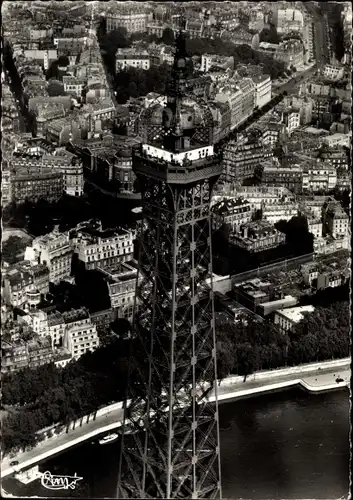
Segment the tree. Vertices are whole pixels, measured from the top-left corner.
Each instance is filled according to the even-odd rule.
[[[249,342],[245,342],[247,343],[242,343],[238,344],[236,348],[236,352],[238,363],[238,371],[239,375],[244,375],[244,383],[246,380],[247,376],[259,369],[259,361],[258,350],[252,346]]]
[[[174,46],[175,40],[175,38],[174,33],[172,29],[168,27],[167,27],[163,30],[162,37],[162,42],[165,44],[170,46]]]
[[[115,56],[118,48],[125,48],[130,47],[131,43],[128,37],[127,30],[125,27],[119,27],[116,29],[111,31],[103,36],[101,44],[102,49],[108,54]]]
[[[280,42],[280,38],[277,32],[275,25],[271,24],[269,28],[264,28],[260,33],[260,39],[261,43],[263,41],[268,43],[277,44]]]
[[[281,220],[275,224],[275,228],[282,232],[286,234],[286,242],[288,246],[292,248],[297,255],[309,253],[313,252],[313,242],[314,238],[312,234],[313,233],[309,233],[307,220],[304,216],[300,216],[294,217],[288,221]]]
[[[219,382],[231,374],[237,363],[236,360],[236,356],[234,343],[228,339],[218,341],[216,346],[217,352],[217,375]]]
[[[134,81],[131,81],[128,86],[128,92],[130,97],[134,98],[138,97],[139,94],[137,85],[136,84]]]
[[[15,235],[11,235],[7,240],[3,241],[2,246],[2,256],[4,261],[10,263],[8,264],[13,264],[21,260],[21,253],[24,252],[28,242],[24,239]]]
[[[48,91],[49,96],[54,96],[52,97],[63,95],[67,95],[64,89],[64,87],[63,83],[58,80],[50,80],[47,89],[47,93]]]

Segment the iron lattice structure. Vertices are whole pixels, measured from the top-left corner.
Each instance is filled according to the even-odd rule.
[[[162,109],[162,104],[156,103],[150,105],[147,109],[143,110],[140,115],[138,121],[138,133],[143,140],[148,143],[154,142],[158,138],[163,137],[164,129],[163,125],[161,107]],[[213,131],[215,123],[212,113],[207,104],[203,99],[193,96],[193,98],[199,106],[203,108],[203,124],[194,129],[194,134],[192,138],[194,142],[197,142],[201,145],[207,145],[213,142]]]
[[[193,132],[184,141],[181,127],[180,100],[183,87],[183,53],[181,41],[174,66],[174,79],[168,94],[168,107],[164,120],[166,136],[164,144],[149,154],[149,145],[141,145],[133,149],[133,168],[141,186],[143,206],[143,220],[139,234],[139,272],[136,298],[140,305],[134,316],[133,356],[130,369],[128,394],[125,403],[118,490],[118,496],[126,498],[221,498],[219,431],[217,394],[216,347],[212,282],[212,259],[210,205],[213,188],[222,171],[221,158],[213,152],[213,146],[202,157],[199,142],[193,142]],[[193,152],[195,160],[187,160],[185,151]],[[215,390],[215,401],[211,402],[208,395]],[[174,156],[180,159],[180,152],[183,158],[182,162],[174,161]]]

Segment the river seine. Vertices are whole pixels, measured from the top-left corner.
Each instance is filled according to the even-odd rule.
[[[222,476],[223,498],[274,499],[299,498],[324,499],[347,498],[349,489],[349,392],[345,389],[317,395],[307,393],[296,388],[287,391],[224,403],[220,407]],[[20,488],[4,488],[12,493],[23,496],[88,497],[101,498],[105,497],[116,498],[118,455],[119,442],[104,445],[88,442],[41,464],[40,470],[58,474],[77,475],[82,477],[75,490],[61,491],[49,491],[43,488],[38,480]]]

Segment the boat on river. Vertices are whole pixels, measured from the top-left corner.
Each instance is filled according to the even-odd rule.
[[[101,446],[102,445],[114,442],[115,441],[119,438],[119,434],[114,433],[107,435],[98,441]]]

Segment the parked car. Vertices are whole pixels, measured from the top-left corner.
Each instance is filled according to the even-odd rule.
[[[19,465],[19,461],[15,460],[13,461],[11,461],[10,464],[11,467]]]

